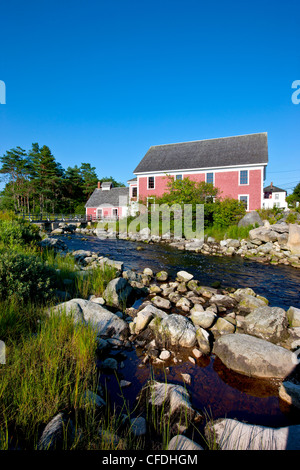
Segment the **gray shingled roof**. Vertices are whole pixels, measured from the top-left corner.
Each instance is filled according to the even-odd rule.
[[[119,197],[123,197],[125,196],[129,197],[129,188],[125,187],[115,187],[117,188],[112,187],[110,190],[106,190],[102,191],[103,190],[96,188],[85,205],[86,208],[97,207],[101,205],[105,205],[118,206],[119,204]]]
[[[263,191],[266,192],[287,192],[286,190],[279,188],[273,185],[271,186],[269,186],[265,187]]]
[[[267,133],[254,134],[198,141],[152,146],[145,155],[134,171],[135,174],[146,172],[209,168],[237,165],[258,164],[262,163],[267,164],[268,160],[268,150]]]

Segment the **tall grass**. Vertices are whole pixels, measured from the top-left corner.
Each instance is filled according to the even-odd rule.
[[[215,225],[209,227],[205,228],[205,237],[213,237],[216,241],[220,241],[227,238],[236,239],[241,239],[248,238],[250,230],[254,228],[253,224],[245,227],[240,227],[237,225],[233,225],[228,227],[224,227]]]

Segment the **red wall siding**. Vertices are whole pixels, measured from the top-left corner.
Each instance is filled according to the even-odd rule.
[[[104,217],[112,217],[112,210],[117,208],[118,210],[119,217],[122,217],[123,215],[123,207],[100,207],[102,208],[102,212]],[[97,213],[97,208],[87,208],[86,211],[86,215],[89,216],[96,217]]]

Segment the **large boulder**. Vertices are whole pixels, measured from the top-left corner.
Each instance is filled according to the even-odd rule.
[[[246,215],[239,221],[238,225],[239,227],[244,226],[253,225],[253,226],[257,224],[260,226],[263,226],[263,222],[259,215],[257,211],[253,211],[246,213]]]
[[[64,243],[61,239],[57,238],[47,237],[49,238],[44,238],[39,244],[42,248],[51,249],[52,249],[55,251],[66,251],[69,249],[68,248],[65,242]]]
[[[283,342],[288,337],[288,318],[284,309],[277,307],[270,307],[265,305],[265,306],[256,308],[253,312],[246,316],[243,326],[246,333],[266,340],[275,343]]]
[[[72,423],[63,413],[59,413],[47,424],[39,440],[37,447],[38,450],[63,450],[64,446],[69,442],[70,443],[74,438],[74,428]]]
[[[300,425],[278,428],[273,428],[243,423],[236,420],[226,418],[218,420],[212,424],[208,424],[205,429],[205,434],[208,440],[213,435],[215,441],[221,450],[300,450]]]
[[[159,333],[164,335],[165,339],[173,346],[181,347],[185,348],[189,348],[193,347],[196,343],[196,329],[192,322],[187,318],[181,315],[177,314],[170,314],[162,320],[160,324]]]
[[[288,309],[287,314],[287,316],[289,323],[291,327],[300,327],[300,309],[292,306]]]
[[[291,253],[296,255],[300,255],[300,225],[296,224],[290,224],[289,227],[289,235],[288,239],[287,246]]]
[[[270,228],[260,227],[250,230],[249,235],[250,240],[259,240],[266,243],[269,242],[273,242],[277,240],[278,238],[278,233],[274,231]]]
[[[190,439],[183,435],[177,435],[172,438],[169,443],[168,446],[167,450],[194,451],[199,451],[204,449],[198,444],[194,442]]]
[[[125,278],[121,277],[113,279],[109,282],[104,292],[103,297],[108,305],[121,309],[124,309],[128,304],[133,303],[134,299],[134,289]]]
[[[300,409],[300,384],[293,383],[292,381],[288,380],[282,383],[279,389],[279,397],[284,401],[291,405]]]
[[[64,312],[68,315],[73,315],[75,322],[89,323],[97,332],[97,335],[102,336],[118,336],[125,339],[128,334],[128,324],[116,315],[99,304],[94,303],[94,302],[82,299],[73,299],[58,305],[51,310],[55,313]]]
[[[293,353],[282,347],[274,344],[262,339],[245,334],[235,333],[219,337],[214,343],[213,352],[224,363],[226,367],[239,373],[250,377],[267,378],[277,378],[282,379],[288,376],[294,369],[297,364],[297,356]]]

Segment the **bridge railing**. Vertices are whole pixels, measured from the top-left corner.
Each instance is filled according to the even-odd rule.
[[[94,215],[79,215],[73,214],[69,215],[63,214],[51,214],[45,213],[37,214],[23,213],[17,215],[21,216],[25,220],[32,222],[38,222],[42,223],[49,222],[90,222],[98,222],[103,221],[107,222],[114,221],[118,220],[118,217],[102,217],[100,218]]]

